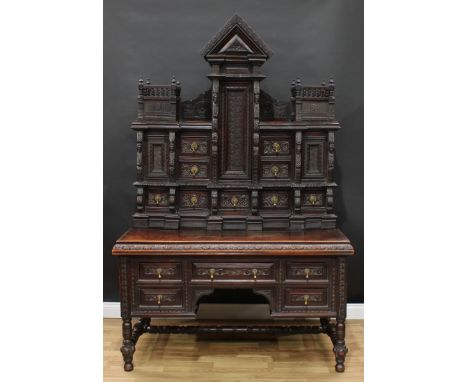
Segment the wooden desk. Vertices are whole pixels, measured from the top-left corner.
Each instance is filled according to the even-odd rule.
[[[346,294],[346,257],[355,254],[349,241],[339,229],[299,232],[260,232],[232,231],[216,232],[183,230],[175,231],[152,229],[129,229],[116,243],[113,249],[113,255],[119,256],[119,273],[121,304],[121,314],[123,322],[123,344],[121,348],[126,372],[133,370],[133,355],[139,336],[145,332],[158,333],[217,333],[221,332],[240,333],[326,333],[331,337],[336,358],[336,371],[342,372],[347,351],[345,340]],[[150,324],[151,317],[182,317],[195,319],[200,298],[211,294],[216,289],[250,289],[256,294],[264,297],[270,306],[271,318],[320,318],[320,326],[290,325],[245,326],[241,325],[205,326],[190,325],[182,326],[154,326]],[[131,320],[134,316],[141,319],[132,327]]]

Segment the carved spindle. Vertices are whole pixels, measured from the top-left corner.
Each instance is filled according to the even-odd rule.
[[[300,214],[301,212],[301,190],[299,189],[295,189],[294,192],[294,213],[296,214]]]
[[[211,193],[211,214],[213,215],[217,215],[218,209],[218,191],[216,190],[212,190]]]
[[[144,191],[143,187],[138,187],[137,190],[137,199],[136,197],[137,205],[137,212],[139,213],[143,213],[144,209]]]
[[[252,190],[251,195],[251,204],[252,214],[254,215],[258,215],[258,191],[256,190]]]
[[[169,191],[169,211],[170,209],[171,213],[174,213],[176,209],[175,203],[176,197],[176,189],[174,188],[170,188]]]
[[[143,99],[143,93],[144,81],[141,75],[138,81],[138,91],[137,104],[138,102],[137,109],[137,118],[139,119],[143,119],[143,106],[144,108]]]
[[[294,90],[295,92],[294,101],[295,111],[295,120],[297,121],[301,121],[302,119],[302,97],[303,99],[302,92],[302,86],[301,81],[298,77],[295,82]]]
[[[253,145],[252,153],[253,157],[252,162],[252,179],[254,183],[258,183],[258,167],[259,145],[259,119],[260,115],[259,110],[260,88],[259,81],[254,81],[254,117],[253,115],[254,123],[254,128],[252,145]]]
[[[212,126],[211,149],[211,155],[212,159],[211,163],[212,173],[211,177],[213,182],[217,182],[218,176],[218,114],[219,110],[218,106],[219,88],[219,79],[213,79],[212,82]]]
[[[175,177],[175,132],[170,130],[169,135],[169,177],[171,181],[174,181]]]
[[[328,186],[326,193],[326,206],[328,214],[333,212],[334,201],[333,198],[333,188],[329,187]]]
[[[136,166],[137,170],[137,180],[142,182],[143,178],[143,149],[142,151],[143,145],[143,131],[137,131],[137,158],[136,162],[137,162]]]
[[[302,157],[301,151],[302,147],[302,134],[301,130],[296,132],[295,141],[295,181],[298,183],[302,182],[301,181],[301,177]]]
[[[346,263],[344,257],[340,257],[337,259],[338,273],[338,306],[334,337],[335,335],[335,341],[333,350],[335,354],[336,361],[335,370],[342,373],[345,369],[344,363],[346,354],[348,350],[345,343],[345,330],[346,308],[347,299],[346,290]]]
[[[334,108],[335,102],[335,98],[334,94],[335,86],[334,80],[331,78],[330,77],[328,89],[329,89],[329,111],[328,111],[330,119],[335,117],[335,112]]]
[[[335,159],[335,153],[334,155],[335,149],[335,139],[334,132],[330,131],[328,134],[328,181],[331,182],[333,181],[334,161]]]

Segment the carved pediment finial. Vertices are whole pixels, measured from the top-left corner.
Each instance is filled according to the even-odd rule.
[[[236,13],[227,21],[227,22],[224,26],[208,43],[201,51],[201,53],[206,59],[206,56],[211,55],[235,54],[256,55],[263,56],[264,58],[268,58],[272,56],[273,52],[268,46],[246,22]]]

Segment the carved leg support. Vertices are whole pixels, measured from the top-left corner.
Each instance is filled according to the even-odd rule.
[[[150,326],[151,318],[141,318],[138,323],[134,324],[133,331],[131,339],[135,346],[140,336],[148,330],[146,329]]]
[[[334,342],[334,346],[333,350],[335,354],[336,362],[335,368],[336,372],[344,372],[345,368],[344,362],[345,360],[346,354],[348,350],[345,343],[345,324],[344,320],[337,320],[336,327],[336,339]]]
[[[123,343],[120,349],[123,356],[124,364],[124,371],[133,371],[133,354],[135,350],[134,344],[132,340],[132,327],[131,318],[124,317],[123,320],[122,327],[123,339]]]

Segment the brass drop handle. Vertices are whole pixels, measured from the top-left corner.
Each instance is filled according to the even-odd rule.
[[[231,199],[231,204],[235,207],[237,207],[239,200],[237,196],[233,196]]]
[[[160,194],[156,194],[154,197],[154,201],[156,205],[159,205],[162,199],[162,198]]]
[[[274,207],[276,207],[278,203],[279,199],[277,195],[273,195],[270,200],[271,200],[272,203]]]
[[[252,273],[255,280],[257,279],[257,274],[258,270],[256,269],[252,269]]]
[[[310,204],[315,205],[317,201],[317,199],[316,195],[313,195],[313,194],[309,196],[309,200]]]
[[[157,304],[160,305],[161,303],[162,298],[163,296],[162,295],[158,295],[157,298]]]
[[[305,295],[303,296],[304,300],[304,305],[308,305],[309,295]]]
[[[209,269],[209,271],[211,280],[213,280],[215,274],[215,270],[216,269],[213,268]]]
[[[275,142],[273,144],[273,151],[274,149],[275,153],[279,153],[281,149],[281,147],[279,143]]]
[[[304,270],[305,278],[308,279],[309,279],[310,270],[309,268],[305,268]]]
[[[192,195],[190,199],[190,201],[192,205],[192,206],[196,206],[198,202],[198,197],[196,195]]]
[[[158,275],[158,278],[161,279],[162,277],[162,268],[157,268],[156,271]]]
[[[197,142],[193,141],[195,142],[192,142],[190,148],[191,146],[191,151],[194,152],[196,152],[197,151],[199,146],[198,146]]]
[[[275,165],[271,167],[271,171],[275,177],[279,174],[280,170],[278,166]]]
[[[195,176],[196,176],[199,171],[199,169],[197,165],[193,165],[191,168],[191,170],[190,170],[192,175]]]

